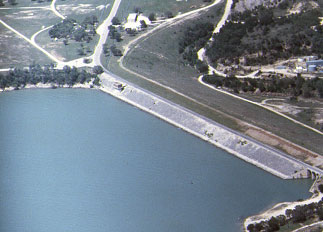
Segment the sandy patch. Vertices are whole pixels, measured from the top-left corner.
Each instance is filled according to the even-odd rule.
[[[276,147],[284,151],[294,157],[305,162],[314,166],[319,167],[323,164],[323,157],[318,154],[306,149],[299,146],[295,144],[280,137],[270,133],[258,128],[248,127],[245,133],[259,141],[274,147]]]
[[[53,50],[51,50],[50,53],[54,56],[61,61],[65,61],[66,59],[64,57],[57,53],[57,51]]]

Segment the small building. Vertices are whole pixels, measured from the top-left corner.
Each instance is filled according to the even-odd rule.
[[[299,66],[297,66],[295,70],[296,73],[302,73],[304,71],[303,67]],[[306,69],[305,68],[305,70],[306,70]]]
[[[303,58],[307,61],[314,61],[318,59],[318,57],[316,56],[306,56]]]
[[[286,66],[276,66],[276,69],[281,70],[287,69],[286,68]]]
[[[127,23],[136,23],[138,16],[138,14],[136,13],[132,13],[128,15],[127,19]]]
[[[141,14],[135,13],[130,13],[127,18],[127,22],[124,24],[124,28],[126,31],[129,30],[133,30],[140,31],[142,29],[142,25],[141,21],[144,21],[146,25],[150,25],[151,23],[151,21],[145,16]]]
[[[316,65],[309,65],[308,68],[308,72],[315,72],[317,67]]]
[[[308,61],[307,60],[306,65],[308,72],[311,65],[311,69],[313,69],[315,65],[315,71],[317,67],[319,67],[323,66],[323,60],[310,60],[312,61]]]

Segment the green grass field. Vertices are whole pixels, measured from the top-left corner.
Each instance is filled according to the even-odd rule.
[[[95,15],[98,19],[100,24],[109,14],[114,1],[112,0],[90,0],[92,1],[84,0],[64,0],[66,1],[59,0],[61,1],[57,1],[56,7],[59,12],[63,15],[69,18],[72,18],[78,21],[78,22],[82,22],[87,16],[90,16]]]
[[[38,44],[43,48],[63,61],[68,61],[86,56],[88,56],[92,54],[96,45],[98,41],[99,37],[98,35],[94,37],[93,38],[89,43],[85,42],[78,42],[70,40],[68,41],[68,45],[64,45],[63,40],[64,39],[62,39],[55,41],[56,40],[50,38],[48,33],[48,29],[38,35],[36,39],[37,44]],[[82,48],[80,44],[83,44],[83,48],[85,55],[79,55],[79,51],[78,50]]]
[[[47,27],[57,23],[62,20],[59,18],[49,10],[41,9],[16,9],[14,10],[8,10],[5,14],[1,15],[1,19],[6,23],[24,35],[29,38],[35,33],[42,29],[43,27]]]
[[[180,13],[184,13],[194,9],[199,8],[206,5],[208,5],[201,0],[190,0],[186,1],[184,0],[182,1],[170,0],[122,0],[117,16],[121,19],[125,19],[129,13],[133,13],[135,8],[140,8],[144,15],[148,16],[151,13],[155,13],[157,17],[164,15],[168,11],[172,12],[174,16]]]
[[[38,1],[24,0],[16,0],[17,5],[10,5],[7,1],[3,1],[5,5],[4,7],[8,8],[8,7],[12,8],[29,7],[40,7],[49,6],[50,4],[50,2],[48,2],[45,0],[44,2],[40,2],[40,4]]]
[[[18,67],[22,68],[34,63],[45,64],[51,63],[51,60],[45,55],[32,46],[32,45],[16,35],[16,34],[10,31],[6,28],[1,25],[0,26],[0,68]]]

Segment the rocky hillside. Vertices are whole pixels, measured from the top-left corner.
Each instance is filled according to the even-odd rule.
[[[240,0],[235,2],[235,6],[230,19],[224,26],[218,34],[213,35],[213,41],[207,49],[206,53],[210,60],[215,66],[220,63],[225,65],[240,64],[249,66],[271,64],[281,59],[285,60],[295,56],[314,55],[321,57],[323,54],[323,26],[321,22],[323,5],[323,1],[277,0],[271,1],[249,0]],[[252,9],[247,9],[243,7],[255,7]],[[244,8],[242,11],[237,10]],[[262,4],[255,6],[261,2]]]

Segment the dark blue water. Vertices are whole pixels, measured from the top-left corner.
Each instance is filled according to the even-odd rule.
[[[240,160],[229,154],[148,114],[98,91],[88,90],[56,89],[58,90],[31,90],[1,93],[0,100],[0,232],[135,232],[176,232],[191,231],[208,232],[239,231],[242,218],[260,211],[278,202],[308,197],[311,181],[284,181]]]

